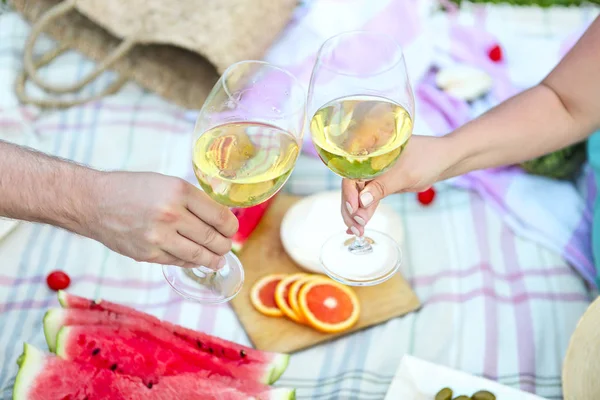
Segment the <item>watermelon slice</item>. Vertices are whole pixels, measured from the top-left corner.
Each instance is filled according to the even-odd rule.
[[[251,364],[241,364],[219,358],[193,348],[180,340],[167,333],[154,332],[153,334],[116,326],[66,326],[60,329],[57,339],[56,355],[66,360],[88,363],[98,368],[105,368],[125,374],[139,377],[146,383],[158,383],[163,376],[200,372],[204,370],[220,376],[265,384],[270,383],[270,371],[265,373],[263,369]]]
[[[235,253],[239,253],[247,240],[258,224],[277,195],[274,195],[263,203],[247,208],[235,208],[231,210],[238,219],[239,225],[238,230],[232,239],[233,244],[232,249]]]
[[[183,400],[201,399],[206,400],[291,400],[296,398],[294,389],[280,388],[258,387],[239,380],[211,376],[204,373],[197,374],[191,373],[173,376],[163,377],[159,383],[154,385],[146,385],[138,378],[113,372],[108,369],[99,369],[89,364],[68,361],[41,351],[26,343],[23,354],[18,359],[19,369],[14,386],[13,400],[94,400],[117,399],[140,400],[160,400],[176,398]]]
[[[107,354],[112,354],[110,366],[118,361],[117,355],[129,351],[141,354],[148,346],[157,344],[172,354],[178,355],[177,360],[196,367],[190,372],[197,371],[197,367],[210,370],[220,375],[240,378],[266,384],[274,383],[283,373],[280,364],[251,362],[245,359],[234,360],[220,356],[215,350],[206,351],[204,342],[191,344],[161,326],[154,325],[135,316],[119,314],[113,312],[101,310],[67,309],[49,309],[44,318],[44,332],[50,350],[67,359],[79,360],[86,347],[95,348],[91,343],[100,341],[111,349]],[[119,332],[119,336],[113,336],[114,342],[102,328],[112,330],[114,335]],[[150,354],[145,357],[156,358],[158,354]],[[179,366],[190,373],[186,365]],[[64,327],[73,327],[73,330],[65,330]],[[163,353],[163,357],[171,357]],[[152,375],[146,377],[152,380]]]
[[[204,333],[190,329],[161,320],[156,317],[123,305],[102,300],[93,300],[73,295],[63,291],[58,291],[59,303],[65,308],[73,309],[104,310],[117,315],[110,318],[118,318],[121,324],[125,315],[145,322],[153,327],[161,327],[169,331],[178,338],[187,342],[196,348],[222,358],[226,358],[234,361],[259,364],[264,364],[266,369],[272,371],[272,382],[278,379],[285,370],[289,362],[289,355],[279,353],[262,351],[245,346]],[[62,325],[51,324],[50,330],[67,324],[85,325],[89,323],[77,322],[62,323]],[[53,349],[52,341],[48,341],[49,349]],[[56,331],[50,335],[55,337]],[[83,318],[80,313],[77,318]]]

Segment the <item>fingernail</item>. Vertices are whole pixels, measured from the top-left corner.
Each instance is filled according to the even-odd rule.
[[[366,223],[365,223],[364,219],[359,216],[354,216],[354,218],[353,218],[359,225],[364,226],[365,226]]]
[[[360,233],[357,228],[353,226],[353,227],[350,228],[351,232],[356,236],[360,236]]]
[[[222,257],[219,262],[217,268],[218,269],[220,269],[224,267],[226,263],[226,261],[224,257]]]
[[[365,207],[366,207],[372,203],[373,199],[373,195],[369,192],[363,192],[360,196],[361,204]]]
[[[353,213],[353,209],[350,203],[348,202],[345,203],[348,213],[352,214]]]

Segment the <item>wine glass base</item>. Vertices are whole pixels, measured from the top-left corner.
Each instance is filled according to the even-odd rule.
[[[397,271],[401,264],[401,251],[397,243],[387,234],[373,230],[365,230],[364,238],[366,242],[370,244],[368,252],[353,246],[354,237],[342,232],[328,239],[324,244],[321,251],[321,263],[325,273],[334,280],[349,286],[371,286],[379,284],[391,278]]]
[[[183,268],[175,266],[163,266],[163,273],[165,278],[170,285],[178,294],[187,299],[193,300],[205,304],[217,304],[227,302],[237,295],[243,286],[244,278],[244,271],[241,263],[235,255],[230,252],[224,256],[226,261],[225,265],[219,270],[215,272],[205,267],[191,268]]]

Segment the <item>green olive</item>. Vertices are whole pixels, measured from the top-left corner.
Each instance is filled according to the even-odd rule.
[[[472,400],[496,400],[496,396],[492,393],[488,391],[482,390],[477,392],[471,396]]]
[[[465,395],[461,395],[456,397],[452,400],[472,400],[471,397]]]
[[[446,387],[446,388],[441,389],[436,395],[435,398],[435,400],[452,400],[453,392],[451,389]]]

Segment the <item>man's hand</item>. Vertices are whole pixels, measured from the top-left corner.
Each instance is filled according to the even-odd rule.
[[[232,242],[230,238],[238,229],[238,220],[230,210],[209,198],[206,194],[184,180],[155,173],[129,172],[102,173],[93,190],[92,205],[89,215],[85,217],[85,221],[83,234],[101,242],[111,249],[139,261],[189,267],[204,266],[215,269],[222,267],[224,262],[223,255],[231,250]]]
[[[184,180],[155,173],[133,172],[102,172],[26,148],[0,141],[0,216],[55,225],[101,242],[111,249],[136,260],[186,267],[205,266],[217,270],[224,262],[222,256],[230,250],[232,245],[230,238],[238,229],[238,219],[225,207],[211,200],[207,195]]]

